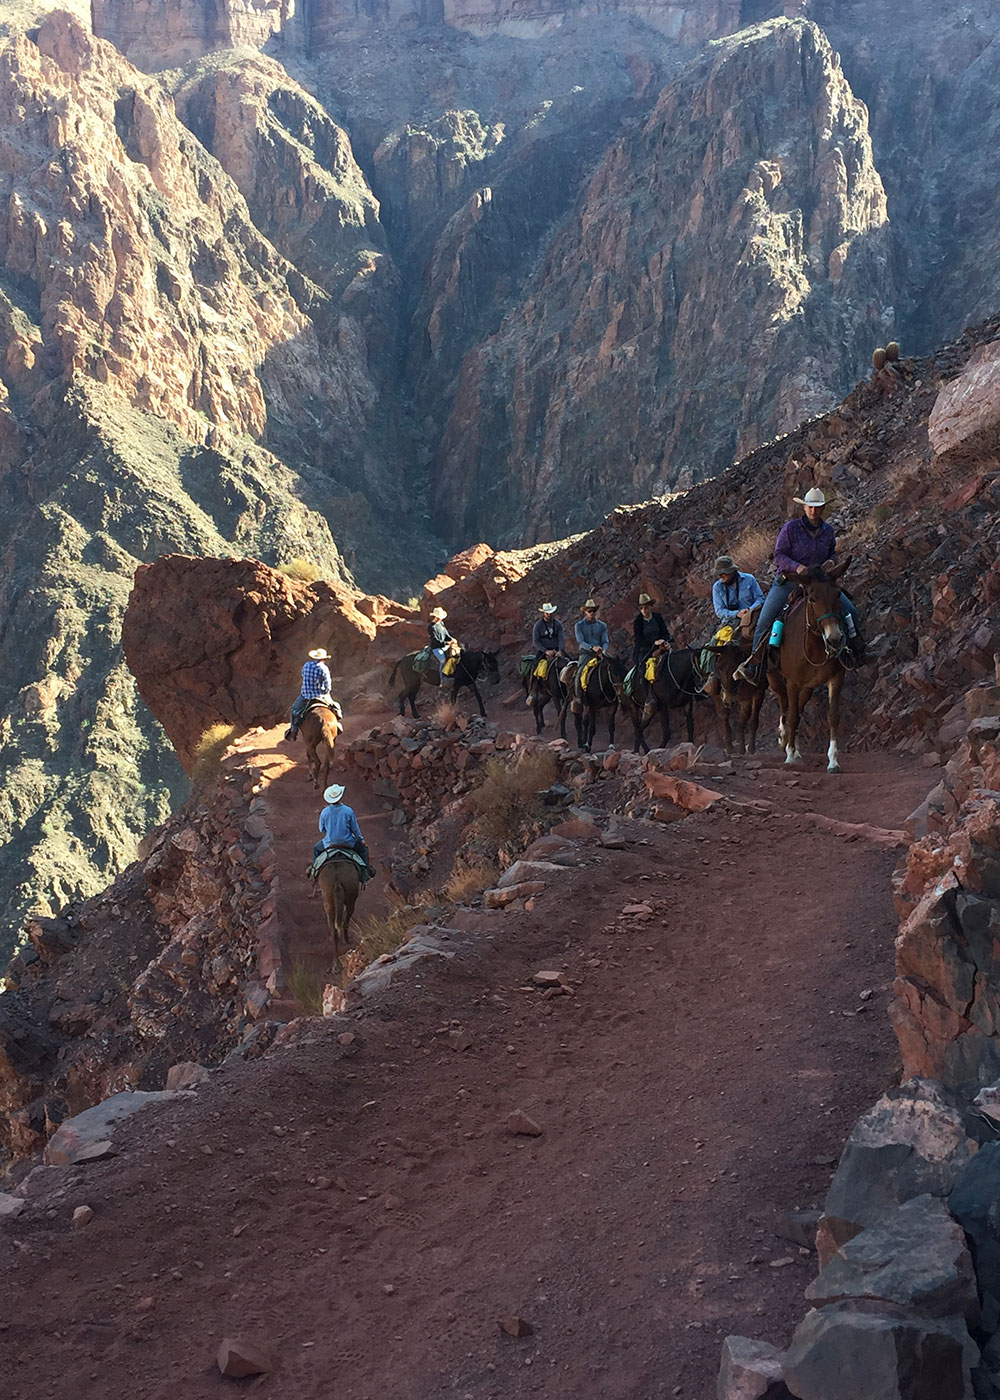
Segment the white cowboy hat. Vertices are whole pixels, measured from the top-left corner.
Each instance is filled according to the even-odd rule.
[[[639,594],[638,600],[639,606],[653,603],[651,596],[644,592]]]
[[[443,619],[447,617],[446,611],[439,606],[432,609],[430,613],[430,617]]]
[[[308,655],[309,659],[317,661],[331,659],[331,654],[323,648],[317,648],[309,651]]]
[[[824,506],[828,504],[827,498],[822,490],[816,487],[814,487],[807,491],[803,498],[797,497],[793,497],[794,502],[806,506]]]
[[[539,611],[549,615],[555,614],[558,610],[556,605],[547,602],[540,605]]]
[[[592,610],[598,610],[599,604],[592,598],[588,598],[582,606],[583,611]]]
[[[344,795],[345,789],[344,785],[332,784],[323,792],[324,801],[330,804],[334,804],[340,801]]]

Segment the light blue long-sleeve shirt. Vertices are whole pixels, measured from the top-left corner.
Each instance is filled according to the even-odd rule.
[[[592,650],[595,646],[599,646],[606,650],[609,646],[609,633],[606,625],[603,621],[582,619],[575,624],[574,633],[576,641],[581,652]]]
[[[735,580],[730,584],[718,578],[714,583],[712,593],[713,606],[717,617],[723,623],[737,623],[740,610],[754,608],[763,602],[763,593],[753,574],[738,572]]]
[[[322,811],[319,820],[319,830],[323,837],[323,847],[344,846],[353,848],[355,841],[364,841],[353,809],[341,803],[327,805]]]

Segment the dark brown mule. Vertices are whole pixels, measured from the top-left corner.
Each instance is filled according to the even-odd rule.
[[[785,621],[777,664],[768,671],[768,681],[782,705],[778,744],[785,749],[787,764],[802,763],[802,758],[797,745],[797,733],[802,711],[816,688],[825,685],[827,690],[829,739],[827,772],[839,772],[838,741],[841,690],[846,669],[841,659],[849,643],[843,626],[839,579],[851,562],[848,558],[828,572],[818,569],[797,580],[802,592],[802,602],[791,611]]]
[[[485,717],[485,706],[476,682],[481,677],[492,685],[499,683],[499,670],[498,651],[470,651],[462,649],[453,675],[441,680],[437,659],[433,655],[423,672],[416,669],[414,662],[417,652],[406,653],[394,666],[390,678],[390,685],[394,685],[398,672],[403,686],[397,696],[399,714],[403,716],[405,704],[408,700],[413,718],[418,718],[415,701],[421,682],[449,693],[453,703],[457,702],[459,689],[470,688],[479,706],[480,714]]]
[[[602,656],[588,674],[585,688],[577,683],[580,673],[578,668],[575,694],[572,704],[577,734],[578,746],[586,752],[590,752],[596,732],[598,712],[603,709],[608,711],[609,747],[614,745],[616,712],[624,697],[622,687],[625,672],[621,663],[614,658]]]
[[[533,711],[536,725],[536,734],[542,734],[544,727],[544,711],[547,704],[551,701],[555,703],[557,717],[561,723],[562,737],[565,738],[565,720],[567,708],[568,692],[567,688],[560,679],[560,672],[567,664],[565,658],[552,658],[549,663],[545,678],[536,676],[533,669],[527,678],[527,699]]]
[[[646,681],[644,672],[645,662],[638,667],[628,705],[635,731],[634,752],[649,752],[649,744],[645,737],[645,731],[659,713],[661,721],[661,747],[666,747],[671,738],[670,709],[684,710],[688,742],[694,742],[693,704],[695,696],[700,692],[702,681],[694,650],[688,647],[663,652],[657,659],[654,681]]]
[[[298,727],[306,744],[309,775],[317,791],[327,787],[335,742],[341,731],[341,727],[334,712],[325,705],[309,710]],[[319,756],[319,744],[325,745],[325,756],[322,762]]]
[[[704,692],[713,699],[717,716],[723,735],[723,742],[726,753],[755,753],[760,710],[767,691],[767,684],[763,676],[757,684],[734,677],[736,669],[751,653],[753,632],[759,611],[758,605],[747,622],[741,624],[739,633],[731,642],[710,645],[706,650],[713,652],[716,659],[715,673],[706,684]],[[735,713],[737,738],[734,746],[731,717]]]
[[[335,969],[340,969],[340,946],[342,942],[345,952],[350,946],[349,927],[360,889],[360,875],[356,863],[348,857],[328,859],[320,869],[317,880],[333,945]]]

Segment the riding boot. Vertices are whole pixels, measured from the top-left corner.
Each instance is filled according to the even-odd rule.
[[[376,873],[375,868],[370,864],[368,848],[364,842],[357,842],[355,848],[356,852],[360,855],[365,864],[367,871],[367,878],[372,878]]]
[[[285,731],[284,738],[287,741],[293,742],[296,740],[298,731],[296,726],[291,726]]]

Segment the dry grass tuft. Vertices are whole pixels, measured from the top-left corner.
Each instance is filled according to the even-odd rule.
[[[448,730],[454,728],[457,717],[456,707],[450,699],[441,698],[436,705],[432,714],[432,720],[434,724],[443,729]],[[431,663],[436,665],[436,660]]]
[[[303,557],[295,557],[285,563],[276,566],[276,571],[294,580],[310,583],[317,581],[322,575],[319,568]]]
[[[426,905],[409,905],[388,895],[385,913],[352,921],[350,932],[354,945],[343,958],[345,986],[365,968],[380,957],[394,952],[403,944],[410,929],[426,921]]]
[[[466,903],[494,883],[497,877],[497,867],[485,861],[470,863],[459,861],[441,890],[442,895],[449,903],[456,904]]]
[[[288,992],[302,1008],[305,1014],[313,1016],[322,1015],[323,1006],[324,979],[316,970],[300,960],[293,965],[288,976]]]
[[[775,535],[758,527],[750,526],[742,532],[735,546],[730,552],[738,569],[757,575],[765,570],[773,555]]]
[[[470,795],[476,831],[491,850],[514,846],[523,841],[542,814],[542,805],[537,794],[557,781],[558,767],[554,753],[544,752],[524,752],[514,763],[498,756],[490,759],[484,766],[482,779]]]
[[[194,767],[192,775],[192,791],[197,794],[203,792],[214,780],[218,773],[225,750],[233,743],[240,733],[238,726],[218,723],[205,730],[194,747]]]

